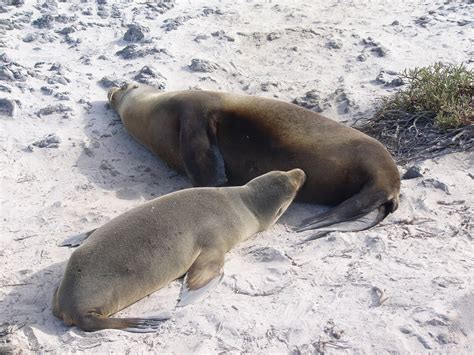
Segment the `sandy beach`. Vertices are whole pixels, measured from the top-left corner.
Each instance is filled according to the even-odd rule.
[[[331,232],[327,237],[302,243],[309,234],[292,231],[303,219],[325,210],[324,206],[294,203],[275,226],[241,244],[226,255],[223,282],[203,301],[181,308],[175,308],[182,284],[179,280],[120,312],[117,316],[148,316],[170,310],[172,316],[156,333],[136,334],[113,330],[90,333],[67,327],[51,314],[52,292],[59,282],[72,249],[57,246],[66,238],[95,228],[144,201],[191,186],[189,179],[176,173],[127,134],[118,116],[107,105],[107,89],[130,80],[167,90],[204,89],[270,97],[299,104],[349,125],[359,118],[372,115],[380,97],[391,94],[404,83],[397,78],[402,69],[428,65],[435,62],[462,63],[473,68],[474,5],[473,1],[343,1],[249,0],[245,1],[209,0],[110,1],[0,0],[0,353],[169,353],[336,354],[474,353],[474,246],[473,242],[474,152],[455,153],[398,167],[402,175],[412,165],[419,167],[422,177],[402,181],[400,208],[376,227],[363,232]]]

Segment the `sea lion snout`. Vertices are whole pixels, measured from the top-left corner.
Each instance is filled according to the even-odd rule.
[[[304,184],[306,180],[306,175],[304,171],[301,169],[297,168],[292,170],[286,172],[286,173],[290,178],[296,189],[297,190],[299,190]]]
[[[108,92],[108,99],[109,103],[111,103],[113,98],[113,95],[119,90],[121,89],[117,87],[115,87],[111,88]]]

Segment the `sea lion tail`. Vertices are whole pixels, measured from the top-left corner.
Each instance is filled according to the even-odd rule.
[[[111,318],[95,313],[79,316],[76,322],[75,322],[78,327],[85,331],[91,332],[106,329],[116,329],[138,333],[145,333],[156,332],[162,322],[170,318],[169,314],[152,317],[140,318]]]
[[[387,199],[384,191],[372,191],[371,187],[362,190],[357,194],[330,210],[318,216],[309,218],[303,221],[302,225],[295,231],[300,232],[317,229],[326,234],[331,231],[360,231],[368,229],[376,225],[380,222],[390,213],[395,211],[398,206],[398,198]]]

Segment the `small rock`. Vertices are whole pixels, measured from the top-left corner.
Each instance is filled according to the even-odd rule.
[[[379,43],[375,41],[372,37],[368,37],[363,39],[362,38],[362,43],[367,46],[375,46],[379,45]]]
[[[49,71],[54,71],[58,74],[60,75],[64,75],[65,73],[65,69],[62,64],[58,63],[54,63],[49,69]]]
[[[389,52],[388,49],[387,49],[381,45],[379,45],[372,48],[371,47],[371,52],[372,52],[378,56],[379,57],[385,57],[388,53]]]
[[[61,113],[68,112],[72,111],[72,108],[69,107],[62,104],[57,104],[59,105],[50,105],[46,107],[39,110],[36,114],[40,117],[44,115],[50,115],[56,113]]]
[[[101,10],[97,11],[97,15],[101,18],[104,19],[108,17],[109,15],[109,11],[106,9],[99,9]]]
[[[194,39],[195,42],[200,43],[203,41],[208,39],[210,37],[204,34],[200,34],[202,35],[197,35]]]
[[[338,49],[342,48],[342,41],[336,39],[332,39],[327,43],[327,47],[331,49]]]
[[[368,57],[365,53],[361,53],[358,57],[357,55],[357,60],[361,62],[362,62],[366,61]]]
[[[106,76],[101,79],[98,82],[102,87],[107,89],[113,87],[120,87],[125,84],[126,84],[126,81],[125,80],[117,79],[112,79]]]
[[[13,117],[13,116],[15,109],[15,105],[14,101],[4,98],[0,98],[0,116],[2,116]]]
[[[214,37],[216,37],[221,40],[226,40],[230,42],[234,42],[235,40],[233,37],[229,36],[222,30],[220,30],[212,33],[210,34]],[[201,38],[201,39],[205,39],[209,37],[205,35],[200,35],[205,38]],[[193,40],[199,43],[198,36]]]
[[[31,144],[39,148],[58,148],[61,141],[59,137],[56,134],[52,133],[47,135],[41,139]]]
[[[30,33],[26,35],[23,38],[23,42],[28,43],[35,41],[38,37],[38,35],[34,33]]]
[[[401,23],[397,20],[394,21],[390,24],[393,26],[401,25],[399,24]]]
[[[4,80],[13,81],[15,80],[15,76],[13,72],[12,72],[10,68],[4,65],[0,65],[0,80]]]
[[[53,28],[53,24],[54,20],[53,16],[46,14],[37,19],[32,22],[33,25],[41,29],[49,29]]]
[[[205,7],[204,7],[202,12],[203,16],[208,16],[212,14],[221,15],[225,14],[221,10],[217,8],[212,8],[207,6]]]
[[[128,42],[138,42],[142,40],[145,36],[143,32],[146,30],[141,26],[139,26],[134,24],[130,24],[129,26],[128,24],[128,29],[124,35],[123,39]]]
[[[188,67],[191,71],[195,72],[199,72],[208,73],[213,72],[219,68],[219,65],[215,63],[206,60],[198,59],[192,59],[191,63]]]
[[[55,0],[43,0],[43,2],[41,5],[41,11],[44,13],[57,13],[58,7],[58,6]]]
[[[305,96],[297,98],[296,98],[292,101],[293,103],[298,105],[309,109],[316,112],[321,112],[328,107],[327,102],[323,101],[320,96],[317,90],[313,90],[306,92]]]
[[[415,179],[413,178],[423,177],[423,175],[421,173],[421,168],[418,166],[412,166],[407,169],[407,171],[403,174],[402,179],[402,180]]]
[[[44,86],[40,88],[40,90],[43,94],[47,95],[51,95],[53,94],[53,90],[54,89]]]
[[[11,88],[7,87],[9,86],[1,85],[0,83],[0,92],[4,92],[11,93]]]
[[[68,34],[76,32],[76,30],[74,26],[67,26],[63,28],[60,30],[56,32],[63,35],[68,35]]]
[[[377,82],[385,85],[386,86],[397,87],[405,84],[403,80],[403,79],[398,76],[398,73],[390,71],[386,71],[382,69],[379,73],[376,79]]]
[[[152,2],[147,2],[147,9],[149,9],[160,14],[163,14],[173,8],[175,5],[176,0],[156,0]]]
[[[23,5],[24,5],[25,1],[26,0],[10,0],[9,2],[8,0],[8,5],[13,6],[19,7]]]
[[[421,26],[422,27],[426,27],[426,25],[432,20],[427,16],[421,16],[415,20],[415,23]]]
[[[60,14],[62,15],[55,16],[55,21],[63,24],[75,22],[77,20],[77,16],[76,15],[70,16],[64,15],[66,14]]]
[[[152,86],[160,90],[164,90],[165,86],[166,78],[153,68],[150,66],[144,66],[138,73],[134,78],[135,81],[148,85]]]
[[[457,21],[457,24],[460,26],[465,26],[471,23],[472,21],[464,19],[462,20]]]
[[[55,94],[54,97],[61,101],[65,101],[70,100],[69,95],[68,97],[69,93],[70,92],[59,92]]]
[[[143,49],[134,44],[127,46],[121,50],[117,52],[116,51],[116,55],[120,56],[124,59],[133,59],[146,56],[146,55],[150,54],[159,53],[163,51],[156,48],[149,48]]]
[[[271,32],[266,36],[268,37],[266,37],[268,41],[273,41],[277,39],[281,38],[282,34],[279,32]]]
[[[187,17],[180,16],[173,19],[170,18],[165,20],[164,21],[162,26],[159,26],[163,29],[168,32],[174,30],[175,30],[180,26],[184,24],[190,17],[187,16]]]

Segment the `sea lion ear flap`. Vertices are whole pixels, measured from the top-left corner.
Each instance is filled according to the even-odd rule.
[[[227,183],[227,178],[225,172],[224,160],[218,146],[217,135],[217,124],[215,119],[211,117],[208,119],[199,115],[198,117],[195,111],[188,109],[183,112],[180,119],[180,141],[181,153],[186,173],[191,180],[194,186],[221,186]]]

